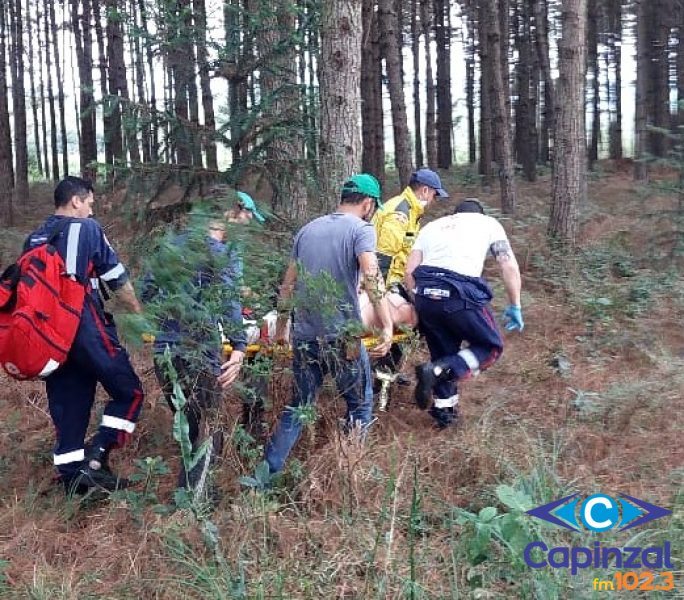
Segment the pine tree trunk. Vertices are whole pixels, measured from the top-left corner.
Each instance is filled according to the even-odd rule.
[[[531,26],[531,21],[528,21],[529,48],[530,58],[530,88],[529,97],[530,109],[529,132],[528,136],[530,143],[530,164],[524,165],[525,175],[532,181],[536,180],[537,176],[537,170],[536,166],[539,162],[540,150],[540,134],[538,124],[540,120],[541,80],[541,72],[538,55],[536,51],[534,37]],[[528,6],[529,15],[532,14],[532,0],[524,0]]]
[[[649,149],[654,156],[663,157],[667,155],[669,148],[668,139],[666,133],[671,128],[670,113],[669,59],[669,42],[670,32],[669,21],[671,17],[671,7],[668,0],[654,0],[649,5],[650,17],[648,21],[650,26],[649,39],[651,78],[649,89],[651,97],[651,122],[656,129],[649,130]]]
[[[8,88],[6,75],[7,45],[6,40],[10,37],[6,17],[6,8],[4,4],[0,4],[0,138],[0,218],[5,225],[13,226],[13,202],[12,193],[14,186],[14,173],[10,124],[8,100]]]
[[[480,157],[479,170],[482,180],[482,186],[487,188],[493,184],[493,166],[494,156],[492,130],[492,119],[493,115],[492,102],[490,97],[492,72],[491,55],[487,33],[487,12],[485,2],[481,1],[478,8],[478,32],[480,63]]]
[[[159,148],[159,144],[157,128],[155,124],[157,108],[156,105],[156,92],[155,75],[156,69],[154,63],[152,44],[149,36],[145,36],[144,44],[145,48],[145,57],[147,65],[147,81],[149,89],[148,115],[145,121],[143,139],[143,144],[148,139],[149,149],[149,154],[147,160],[143,154],[143,160],[154,162],[158,161]],[[141,26],[143,31],[148,31],[148,21],[147,10],[145,4],[145,0],[138,0],[138,6]],[[141,64],[141,72],[145,73]]]
[[[239,0],[229,0],[224,3],[224,22],[226,45],[226,65],[223,70],[228,80],[228,96],[230,131],[230,143],[233,168],[239,170],[239,166],[242,156],[242,123],[244,118],[240,108],[240,87],[243,81],[240,62],[240,35]]]
[[[264,32],[257,42],[257,49],[264,66],[261,78],[261,98],[264,109],[262,116],[267,126],[284,133],[273,137],[266,149],[268,169],[274,189],[273,207],[292,216],[298,222],[304,222],[308,207],[307,189],[305,185],[303,124],[297,87],[297,74],[295,50],[293,40],[295,33],[294,13],[289,9],[289,0],[279,0],[274,7],[271,0],[262,0],[258,7],[268,16],[264,23]],[[270,133],[267,128],[266,137]]]
[[[609,31],[608,38],[608,60],[612,65],[614,73],[614,86],[611,103],[614,108],[614,116],[609,125],[609,150],[611,159],[621,159],[623,154],[622,139],[622,96],[621,92],[622,76],[621,72],[622,20],[621,6],[622,0],[610,0],[608,8]]]
[[[215,139],[216,130],[216,124],[213,103],[213,97],[211,89],[210,69],[206,44],[207,26],[205,0],[194,0],[194,6],[197,42],[197,61],[199,73],[204,120],[203,135],[208,170],[218,171],[217,150]]]
[[[81,115],[77,96],[74,92],[73,97],[73,115],[75,120],[75,124],[77,136],[77,146],[80,150],[81,144],[81,134],[80,123]],[[78,80],[76,70],[74,66],[74,62],[75,44],[69,49],[70,74],[71,80],[75,85]],[[63,10],[67,10],[66,5]],[[67,18],[65,12],[65,20]]]
[[[464,42],[465,50],[466,90],[466,100],[468,124],[468,148],[469,164],[475,164],[477,160],[476,123],[475,112],[475,62],[476,52],[475,45],[476,19],[474,15],[473,1],[467,1],[466,6],[467,38]]]
[[[34,50],[33,42],[34,34],[34,28],[30,18],[31,12],[31,1],[27,0],[25,13],[30,16],[27,21],[28,25],[27,29],[28,35],[28,67],[30,87],[31,104],[33,123],[33,128],[34,148],[36,159],[36,166],[41,176],[44,176],[41,152],[40,137],[40,126],[38,118],[38,100],[35,87]],[[4,60],[1,64],[4,66]]]
[[[361,0],[327,0],[322,6],[320,27],[321,37],[321,48],[319,72],[321,111],[320,167],[321,196],[329,211],[339,202],[340,187],[344,180],[361,168],[361,156],[360,69],[362,24],[361,19]]]
[[[452,164],[452,138],[453,126],[451,84],[451,53],[450,49],[451,39],[450,4],[449,0],[435,0],[435,36],[437,52],[437,84],[436,88],[437,104],[437,127],[438,147],[437,166],[447,170]]]
[[[378,15],[382,40],[384,40],[384,50],[392,117],[395,159],[395,163],[402,188],[407,185],[412,171],[412,166],[406,107],[402,76],[400,39],[401,33],[399,26],[394,0],[379,0]]]
[[[40,0],[38,0],[36,15],[36,29],[38,53],[39,81],[40,110],[43,159],[44,171],[44,175],[46,179],[50,179],[50,165],[48,157],[48,153],[47,132],[48,128],[45,104],[46,104],[46,98],[44,72],[43,48],[44,44],[42,38],[42,14]]]
[[[517,101],[515,107],[516,130],[515,143],[517,161],[522,165],[525,178],[533,183],[536,179],[537,141],[536,126],[536,85],[537,81],[533,76],[536,67],[535,50],[532,43],[530,26],[531,16],[531,4],[529,0],[519,0],[516,13],[516,47],[519,58],[516,68]]]
[[[588,69],[592,72],[592,93],[591,97],[592,115],[592,121],[591,134],[588,152],[588,164],[590,169],[594,169],[594,164],[598,159],[598,153],[600,137],[600,73],[598,57],[598,21],[599,17],[598,0],[588,0],[587,43]]]
[[[497,0],[482,0],[486,7],[488,28],[487,33],[491,72],[490,76],[491,90],[490,96],[493,115],[494,144],[498,151],[497,158],[501,197],[502,212],[506,214],[514,214],[516,209],[516,197],[514,175],[513,153],[506,99],[510,95],[508,87],[508,78],[504,79],[501,53],[502,43],[499,29],[500,21]]]
[[[562,37],[559,43],[558,111],[554,139],[553,197],[548,232],[550,238],[564,246],[574,246],[577,241],[579,208],[585,202],[586,188],[586,139],[584,125],[584,98],[586,59],[586,29],[587,7],[586,0],[566,0],[562,6]]]
[[[92,9],[92,15],[98,52],[98,67],[100,74],[99,80],[102,110],[102,118],[105,164],[109,166],[113,165],[114,161],[114,155],[112,143],[112,134],[113,124],[112,120],[113,100],[109,93],[108,80],[107,55],[105,41],[105,30],[102,25],[100,0],[81,0],[85,3],[90,2]],[[85,28],[83,33],[85,45],[86,35],[92,40],[92,32],[85,33]],[[110,179],[111,174],[111,170],[107,170],[106,179]]]
[[[533,0],[534,19],[536,36],[536,44],[544,90],[544,107],[542,125],[540,149],[540,160],[545,164],[551,160],[550,145],[550,139],[555,129],[556,109],[556,96],[551,71],[548,35],[548,17],[547,0]]]
[[[28,197],[29,190],[28,181],[27,119],[26,114],[24,79],[23,21],[21,0],[10,0],[10,9],[12,40],[11,72],[12,76],[12,95],[13,101],[15,169],[14,173],[15,193],[15,200],[23,203]],[[9,216],[12,221],[11,210]]]
[[[643,1],[636,4],[637,12],[636,22],[637,26],[637,70],[635,104],[635,149],[634,178],[638,181],[644,181],[648,179],[648,167],[645,161],[647,152],[648,134],[648,91],[650,70],[649,41],[649,29],[647,19],[648,9]]]
[[[150,128],[149,124],[150,120],[144,107],[147,106],[147,101],[145,87],[145,73],[144,58],[141,39],[142,23],[139,12],[139,7],[136,0],[130,0],[131,20],[134,28],[130,33],[132,48],[132,59],[135,75],[135,87],[137,95],[137,107],[134,114],[138,115],[137,122],[141,132],[142,148],[142,160],[145,164],[151,162],[151,147]]]
[[[508,122],[510,123],[511,115],[510,73],[509,57],[510,47],[510,0],[497,0],[497,6],[499,22],[500,50],[501,75],[505,91],[504,99],[505,103],[505,110]]]
[[[427,165],[433,168],[437,165],[437,146],[436,101],[436,90],[432,66],[432,48],[434,17],[432,9],[432,0],[421,0],[421,21],[425,40],[426,62],[426,122],[425,126],[426,136],[426,145]]]
[[[300,13],[301,19],[299,26],[303,42],[300,49],[301,56],[300,60],[301,66],[302,98],[303,110],[305,117],[305,156],[308,162],[308,167],[313,177],[317,180],[317,131],[318,103],[316,65],[318,61],[318,29],[307,25],[318,13],[315,6],[304,0]],[[364,20],[364,39],[366,39],[366,24]],[[366,150],[361,150],[363,155]]]
[[[684,25],[680,25],[678,32],[677,60],[676,64],[677,78],[677,90],[678,106],[677,111],[679,127],[684,127]],[[679,21],[681,24],[684,20],[684,7],[680,2],[679,13]],[[682,194],[684,194],[684,185],[682,188]],[[684,171],[680,173],[684,178]]]
[[[108,69],[108,90],[110,101],[110,121],[111,125],[110,140],[113,160],[117,163],[124,163],[126,158],[124,149],[122,116],[124,107],[120,93],[122,79],[126,86],[123,39],[123,34],[121,28],[121,20],[122,16],[119,10],[119,0],[105,0],[106,16],[107,59]]]
[[[96,110],[93,92],[93,78],[92,74],[93,66],[91,20],[92,15],[90,0],[83,0],[83,12],[79,14],[79,0],[71,0],[71,18],[74,35],[79,76],[80,106],[80,140],[79,145],[80,169],[82,176],[94,181],[97,171],[94,164],[97,160],[96,121]]]
[[[55,63],[55,68],[60,116],[60,130],[62,157],[62,172],[64,176],[68,175],[69,170],[68,165],[68,147],[66,123],[65,112],[65,101],[62,65],[60,60],[59,47],[57,36],[57,27],[55,15],[55,2],[49,2],[49,14]]]
[[[362,19],[364,28],[361,61],[362,130],[363,134],[362,168],[364,172],[370,173],[376,176],[383,186],[385,179],[385,155],[382,96],[382,58],[379,39],[379,29],[377,17],[375,10],[376,0],[363,0],[362,13]]]
[[[196,37],[193,26],[193,17],[190,0],[182,0],[184,18],[182,32],[184,61],[184,74],[188,96],[189,118],[190,123],[188,135],[190,139],[192,156],[192,163],[195,167],[203,168],[202,146],[200,132],[199,107],[199,101],[196,77],[197,66],[194,41]]]
[[[164,79],[163,84],[163,106],[166,113],[170,115],[174,113],[173,84],[173,72],[168,55],[164,54],[162,58],[163,64]],[[176,164],[175,143],[171,135],[171,129],[172,125],[169,117],[162,120],[162,135],[164,152],[163,150],[162,161],[172,164]]]
[[[57,182],[60,178],[59,156],[57,140],[57,121],[52,76],[51,37],[49,17],[49,5],[52,0],[44,0],[44,23],[46,70],[46,80],[48,96],[48,107],[50,119],[50,137],[51,159],[51,168],[53,180]]]
[[[172,17],[175,22],[175,30],[171,33],[170,46],[168,51],[169,63],[172,75],[173,91],[173,103],[176,122],[170,140],[175,150],[177,161],[182,167],[189,167],[192,163],[194,154],[192,146],[192,133],[189,126],[190,115],[189,110],[189,88],[191,83],[192,75],[190,68],[192,61],[188,60],[186,44],[181,41],[186,34],[184,21],[181,16],[188,6],[190,0],[176,0],[174,4],[174,13]]]
[[[125,10],[125,0],[116,0],[117,9],[116,14],[117,51],[119,59],[117,77],[117,92],[121,108],[122,122],[122,128],[129,157],[132,164],[140,164],[140,149],[138,139],[138,122],[137,111],[132,102],[134,83],[132,83],[130,90],[127,75],[127,70],[124,55],[124,34],[122,24],[124,20],[130,19]],[[131,71],[135,70],[133,61]]]
[[[411,0],[411,31],[413,78],[413,101],[414,109],[415,163],[418,167],[423,165],[424,161],[422,137],[422,115],[420,93],[420,39],[421,33],[418,22],[418,10],[419,12],[418,0]]]

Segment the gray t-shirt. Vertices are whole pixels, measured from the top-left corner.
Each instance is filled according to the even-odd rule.
[[[332,213],[318,218],[304,226],[295,237],[291,259],[297,262],[298,268],[293,334],[294,340],[310,341],[319,338],[330,340],[337,338],[345,326],[352,321],[360,322],[360,312],[358,300],[359,269],[358,256],[364,252],[376,252],[376,238],[374,226],[354,215],[346,213]]]

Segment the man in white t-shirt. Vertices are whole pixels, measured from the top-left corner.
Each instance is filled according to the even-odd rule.
[[[507,330],[522,330],[524,326],[520,302],[521,279],[518,265],[504,229],[496,219],[485,215],[481,205],[476,199],[467,199],[458,206],[454,214],[436,220],[423,227],[416,240],[406,266],[405,285],[415,293],[415,305],[432,360],[416,367],[417,385],[415,391],[416,404],[425,410],[434,394],[434,403],[430,411],[439,428],[445,428],[457,420],[458,381],[476,375],[493,364],[503,352],[503,341],[489,304],[493,294],[481,275],[486,257],[492,255],[500,266],[509,303],[504,313]]]

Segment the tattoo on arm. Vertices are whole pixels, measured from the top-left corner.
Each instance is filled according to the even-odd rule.
[[[367,273],[365,275],[364,287],[373,305],[377,305],[383,298],[385,294],[385,286],[383,278],[379,272]]]
[[[385,287],[384,278],[379,268],[377,258],[374,253],[365,253],[364,259],[361,265],[363,272],[363,286],[368,295],[371,302],[375,307],[383,298],[385,294]]]
[[[505,262],[511,259],[512,255],[512,250],[508,241],[506,240],[500,240],[495,242],[490,246],[490,250],[495,259],[500,262]]]

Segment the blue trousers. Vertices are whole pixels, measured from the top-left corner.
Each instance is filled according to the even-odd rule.
[[[441,360],[447,364],[451,372],[450,378],[439,381],[433,391],[435,399],[445,399],[456,395],[458,391],[458,381],[477,374],[492,365],[499,357],[503,350],[503,341],[494,316],[489,306],[476,306],[457,297],[453,298],[435,299],[417,294],[415,304],[419,318],[421,331],[425,337],[430,353],[432,361]],[[461,350],[461,346],[465,340],[469,346]]]
[[[107,450],[123,446],[133,431],[141,409],[144,397],[140,381],[132,367],[127,353],[120,344],[113,319],[88,297],[85,302],[79,328],[66,362],[46,379],[49,410],[56,429],[57,440],[54,452],[54,464],[64,477],[75,472],[85,461],[85,438],[95,397],[96,388],[98,381],[111,398],[104,410],[101,424],[91,443]]]
[[[277,428],[266,446],[265,457],[272,474],[281,471],[290,452],[300,436],[302,427],[302,416],[298,409],[314,404],[325,375],[329,373],[334,377],[338,391],[346,401],[347,406],[346,421],[349,426],[360,425],[365,428],[369,427],[372,417],[373,400],[369,358],[364,345],[359,341],[358,358],[348,359],[345,351],[340,344],[333,343],[324,345],[314,341],[298,341],[293,342],[294,352],[293,362],[294,386],[293,398],[289,406],[282,412]]]

